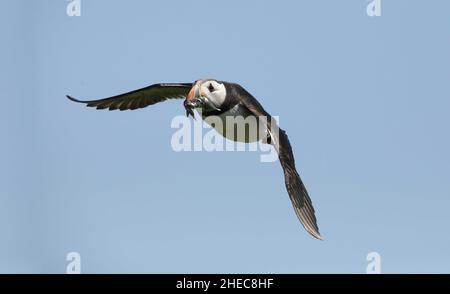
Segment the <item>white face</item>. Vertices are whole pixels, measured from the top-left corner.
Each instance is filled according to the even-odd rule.
[[[205,80],[200,82],[200,91],[199,91],[201,96],[204,96],[219,108],[221,108],[220,107],[224,101],[226,96],[226,90],[225,85],[218,82],[214,80]]]

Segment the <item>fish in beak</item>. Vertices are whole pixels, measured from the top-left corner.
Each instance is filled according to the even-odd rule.
[[[195,120],[195,118],[193,110],[194,106],[193,108],[191,104],[187,99],[184,102],[184,106],[186,110],[186,115],[188,118],[190,114]]]
[[[184,106],[186,110],[186,115],[188,118],[190,114],[194,119],[195,119],[193,111],[194,108],[205,107],[218,111],[220,111],[220,108],[219,108],[213,103],[209,100],[205,94],[205,93],[201,92],[200,87],[201,82],[197,82],[191,89],[188,94],[185,101],[184,102]]]

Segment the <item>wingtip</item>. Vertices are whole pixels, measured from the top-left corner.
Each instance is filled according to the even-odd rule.
[[[320,235],[314,236],[314,237],[319,240],[322,241],[324,241],[324,237],[319,234]]]
[[[89,103],[89,101],[85,101],[79,100],[69,95],[66,95],[67,98],[72,101],[79,103],[85,103],[83,104]]]
[[[67,98],[72,101],[76,102],[80,102],[80,101],[69,95],[66,95]]]
[[[313,236],[315,238],[319,240],[324,241],[324,239],[318,231],[315,231],[307,230],[309,234]]]

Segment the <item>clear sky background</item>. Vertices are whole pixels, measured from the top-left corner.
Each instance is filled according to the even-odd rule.
[[[366,15],[367,1],[151,1],[81,0],[81,17],[68,17],[65,0],[27,1],[1,0],[0,94],[2,103],[0,109],[0,273],[65,273],[67,252],[79,251],[83,273],[365,273],[368,252],[380,252],[383,273],[450,273],[450,134],[450,1],[382,0],[382,16],[372,18]],[[300,173],[312,197],[324,242],[313,239],[299,224],[289,201],[279,163],[261,163],[256,152],[174,152],[169,143],[174,132],[169,125],[173,117],[185,113],[180,99],[133,112],[96,111],[66,100],[66,93],[81,98],[102,98],[160,82],[191,82],[204,76],[240,83],[256,97],[271,114],[279,116],[281,125],[290,136]]]

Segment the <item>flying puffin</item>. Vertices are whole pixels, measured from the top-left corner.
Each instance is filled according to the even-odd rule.
[[[284,172],[286,188],[297,216],[306,230],[315,238],[322,240],[318,227],[313,206],[307,191],[296,169],[292,149],[286,132],[280,129],[269,113],[265,111],[261,104],[239,84],[220,81],[213,79],[204,79],[189,83],[164,83],[156,84],[140,89],[108,98],[88,101],[83,101],[67,96],[70,100],[81,103],[85,103],[88,107],[96,107],[96,109],[122,110],[133,110],[146,107],[170,99],[184,99],[184,105],[187,116],[192,115],[195,119],[193,110],[198,111],[206,122],[208,117],[216,116],[224,119],[228,116],[240,116],[244,117],[253,116],[264,125],[263,132],[258,131],[257,135],[244,137],[231,136],[227,133],[225,128],[216,129],[220,134],[229,139],[236,141],[249,142],[261,140],[265,143],[273,145],[278,154],[279,159]]]

